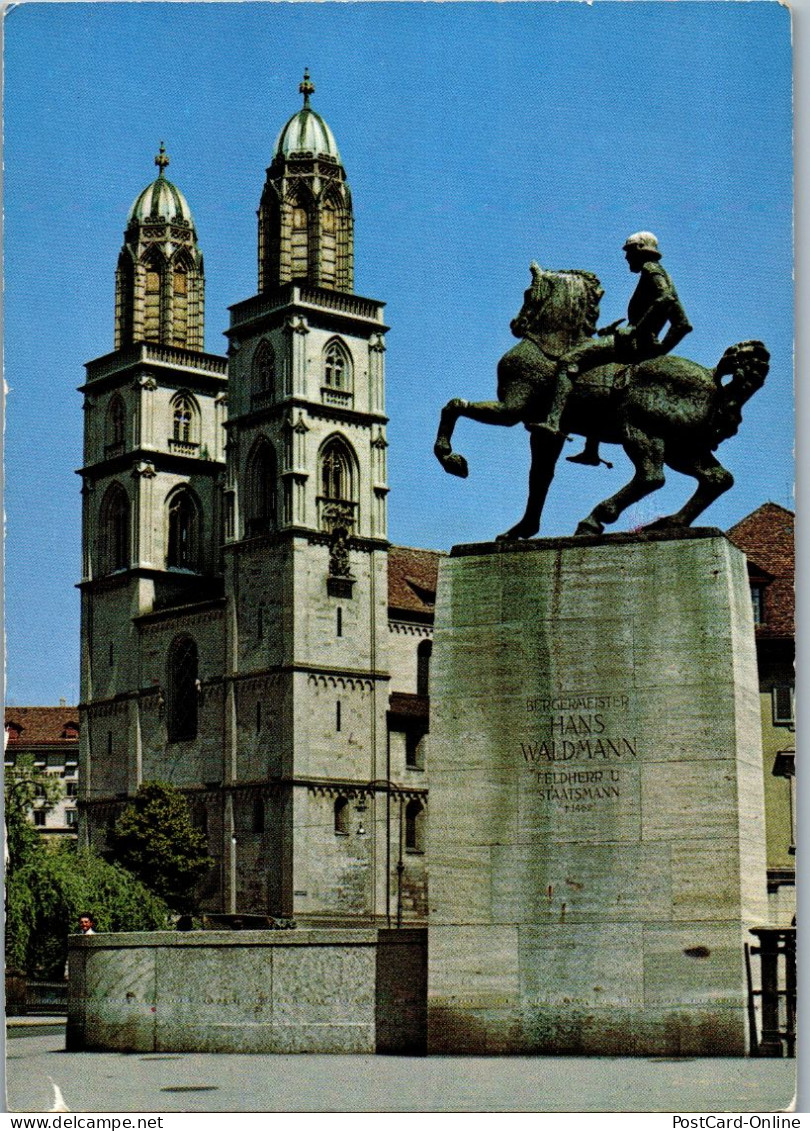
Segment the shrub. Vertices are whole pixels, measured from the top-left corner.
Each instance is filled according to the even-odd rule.
[[[131,931],[165,929],[172,925],[167,905],[122,867],[104,860],[88,849],[77,850],[74,844],[41,844],[39,851],[30,853],[24,864],[11,872],[7,884],[6,965],[43,979],[58,979],[63,976],[67,954],[67,936],[76,931],[79,913],[88,909],[94,916],[97,931]]]

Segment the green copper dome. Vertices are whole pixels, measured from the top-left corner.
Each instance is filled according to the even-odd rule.
[[[176,186],[165,177],[164,171],[169,162],[162,142],[155,162],[160,170],[158,178],[144,189],[135,200],[128,215],[128,224],[134,221],[141,223],[151,221],[184,222],[193,227],[193,218],[188,204],[184,196]]]
[[[305,70],[304,79],[298,90],[304,95],[304,105],[283,127],[276,141],[274,149],[274,158],[279,156],[288,157],[297,154],[317,155],[326,156],[340,163],[340,156],[333,133],[323,118],[312,109],[308,100],[315,89],[309,78],[309,73]]]

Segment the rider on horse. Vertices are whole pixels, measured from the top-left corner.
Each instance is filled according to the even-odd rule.
[[[527,424],[528,429],[548,432],[555,437],[560,436],[562,415],[572,387],[580,375],[599,366],[611,363],[634,365],[669,353],[692,329],[669,275],[660,264],[661,255],[656,237],[650,232],[642,231],[629,236],[623,248],[630,271],[641,276],[628,306],[627,328],[619,328],[618,322],[597,331],[598,340],[588,340],[570,349],[559,359],[555,376],[556,384],[551,408],[545,422]],[[583,452],[568,458],[570,462],[599,466],[599,440],[588,436]],[[670,327],[660,342],[658,335],[668,322]]]

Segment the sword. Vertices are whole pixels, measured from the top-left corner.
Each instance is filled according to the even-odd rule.
[[[596,330],[596,336],[603,337],[613,334],[626,319],[624,318],[620,318],[606,326]]]

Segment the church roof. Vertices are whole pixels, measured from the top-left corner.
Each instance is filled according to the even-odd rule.
[[[286,157],[299,153],[328,156],[340,163],[340,156],[334,136],[330,128],[321,116],[309,108],[304,107],[289,119],[281,131],[275,144],[274,157],[281,155]]]
[[[395,546],[389,548],[388,565],[388,585],[389,607],[393,613],[421,614],[420,619],[433,619],[437,584],[438,564],[443,553],[437,551]]]
[[[309,103],[309,99],[315,88],[310,81],[308,71],[305,71],[304,79],[299,88],[304,97],[304,106],[289,119],[279,134],[274,147],[274,158],[280,156],[287,157],[297,154],[328,156],[339,163],[341,159],[333,133],[323,118],[312,109]]]
[[[141,192],[135,200],[128,215],[128,223],[135,221],[161,220],[171,222],[182,221],[193,227],[193,217],[189,206],[182,192],[166,178],[164,171],[169,162],[162,142],[159,153],[155,160],[160,170],[159,176]]]
[[[728,538],[747,555],[750,574],[763,575],[767,579],[764,609],[764,623],[757,626],[757,637],[792,637],[794,633],[795,594],[794,589],[795,554],[794,545],[794,514],[778,504],[767,502],[732,526],[728,532]]]

